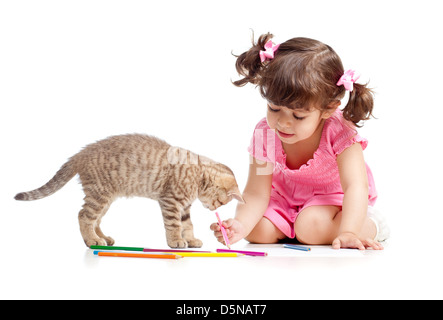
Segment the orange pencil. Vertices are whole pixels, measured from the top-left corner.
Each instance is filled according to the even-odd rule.
[[[120,257],[124,257],[145,258],[149,258],[168,259],[177,259],[182,258],[182,256],[173,254],[151,254],[133,253],[113,252],[98,252],[97,255],[100,256]]]

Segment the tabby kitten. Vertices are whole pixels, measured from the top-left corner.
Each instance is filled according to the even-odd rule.
[[[83,207],[79,213],[80,231],[87,246],[96,245],[113,245],[114,241],[111,237],[105,236],[100,228],[100,222],[114,200],[118,197],[127,197],[134,196],[147,197],[158,201],[162,212],[166,233],[167,244],[172,248],[201,247],[203,242],[194,237],[193,226],[190,217],[190,207],[197,197],[207,209],[213,210],[227,203],[234,198],[243,201],[233,173],[228,167],[184,149],[171,146],[164,141],[154,137],[140,134],[131,134],[110,137],[87,146],[68,160],[48,183],[33,191],[20,193],[15,196],[15,200],[37,200],[55,193],[78,173],[85,195]]]

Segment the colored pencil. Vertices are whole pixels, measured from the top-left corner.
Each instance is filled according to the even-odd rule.
[[[114,250],[110,251],[94,250],[93,253],[94,255],[98,255],[99,252],[110,252],[127,253],[131,253],[133,252],[120,251],[116,251]],[[157,253],[153,253],[153,254],[166,255],[173,255],[176,253],[155,252]],[[138,253],[137,251],[137,254],[141,254],[143,253]]]
[[[97,254],[98,256],[119,257],[124,257],[143,258],[147,258],[168,259],[178,259],[183,257],[181,255],[169,254],[152,254],[134,253],[114,252],[99,251]]]
[[[265,252],[248,251],[244,251],[228,249],[217,249],[216,251],[219,253],[227,253],[231,252],[234,253],[238,253],[251,256],[265,256],[269,255]]]
[[[218,220],[219,225],[224,239],[226,245],[230,250],[230,243],[226,233],[226,231],[222,224],[222,222],[220,218],[218,213],[216,211],[215,213]]]
[[[106,246],[93,245],[89,247],[91,248],[90,249],[110,250],[114,250],[131,251],[143,251],[144,248],[136,247],[126,247],[110,246]]]
[[[290,249],[298,250],[303,251],[310,251],[311,249],[312,248],[302,246],[287,244],[283,244],[284,247]]]
[[[146,248],[142,250],[144,251],[142,252],[172,252],[176,253],[187,252],[196,252],[209,253],[212,251],[205,251],[193,250],[189,250],[171,249],[151,249]]]
[[[194,252],[182,252],[184,253],[179,253],[180,256],[187,257],[237,257],[245,255],[243,254],[237,253],[231,252],[233,253],[218,253],[210,252],[212,253]],[[167,252],[165,253],[170,253],[168,252]]]
[[[169,249],[153,249],[138,247],[132,247],[112,246],[107,246],[91,245],[90,249],[109,250],[131,251],[154,252],[206,252],[208,253],[212,251],[187,250]]]

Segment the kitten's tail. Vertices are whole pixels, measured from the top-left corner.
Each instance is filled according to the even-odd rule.
[[[51,195],[60,189],[69,181],[75,176],[77,172],[74,168],[72,161],[68,161],[68,162],[64,164],[51,180],[41,187],[35,190],[27,192],[18,193],[15,197],[16,200],[22,200],[26,201],[35,200],[41,199],[50,195]]]

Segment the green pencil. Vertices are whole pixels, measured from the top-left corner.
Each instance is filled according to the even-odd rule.
[[[136,247],[125,247],[111,246],[107,246],[91,245],[90,248],[91,249],[112,250],[116,250],[131,251],[143,251],[144,248]]]

